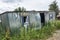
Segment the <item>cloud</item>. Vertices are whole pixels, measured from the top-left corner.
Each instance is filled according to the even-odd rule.
[[[21,2],[21,0],[2,0],[3,2],[8,3],[12,3]]]
[[[38,11],[43,10],[48,10],[49,6],[49,4],[50,4],[55,0],[0,0],[0,13],[4,11],[11,11],[20,6],[21,7],[23,7],[27,9],[28,10],[40,10]],[[60,0],[57,0],[59,6],[60,8]]]
[[[16,2],[17,3],[10,3],[4,2],[1,0],[0,1],[0,13],[7,11],[11,11],[18,7],[19,7],[20,3]]]
[[[22,2],[22,6],[23,6],[29,10],[48,10],[48,7],[51,2],[55,0],[50,1],[52,0],[29,0],[25,1],[25,0]]]

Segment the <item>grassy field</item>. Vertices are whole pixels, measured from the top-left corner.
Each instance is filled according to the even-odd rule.
[[[52,37],[52,35],[55,31],[60,29],[60,21],[58,19],[57,21],[49,22],[45,24],[46,25],[41,28],[42,29],[34,30],[34,29],[29,27],[27,30],[23,27],[20,28],[20,30],[19,34],[13,33],[14,35],[11,36],[9,29],[6,30],[8,31],[3,31],[3,29],[1,25],[0,26],[0,40],[44,40],[50,37],[51,35]]]

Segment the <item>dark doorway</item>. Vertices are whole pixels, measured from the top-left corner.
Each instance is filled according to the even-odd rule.
[[[45,18],[44,13],[40,13],[41,19],[41,23],[45,24],[43,23],[45,23]]]
[[[22,24],[23,26],[26,21],[27,17],[28,16],[22,16]]]
[[[27,16],[24,16],[23,19],[24,24],[26,21]]]

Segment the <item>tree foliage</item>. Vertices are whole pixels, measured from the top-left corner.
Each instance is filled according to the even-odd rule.
[[[49,9],[50,11],[54,11],[56,14],[56,16],[59,12],[59,9],[56,1],[57,0],[53,1],[54,2],[49,5]]]
[[[23,7],[19,7],[14,10],[15,11],[22,11],[22,12],[27,10]]]

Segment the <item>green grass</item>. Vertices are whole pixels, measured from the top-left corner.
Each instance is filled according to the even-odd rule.
[[[35,30],[33,25],[30,27],[29,25],[28,29],[26,29],[23,27],[20,28],[20,30],[19,34],[15,33],[12,33],[15,35],[10,34],[10,32],[7,28],[8,32],[7,30],[6,33],[2,33],[4,32],[0,33],[0,40],[8,40],[6,39],[11,40],[44,40],[50,37],[50,35],[51,37],[53,33],[58,29],[60,29],[60,21],[52,21],[54,22],[49,22],[44,25],[46,26],[44,26],[40,29]],[[0,27],[1,27],[1,26],[0,25]],[[11,35],[12,35],[12,36],[11,37]]]

